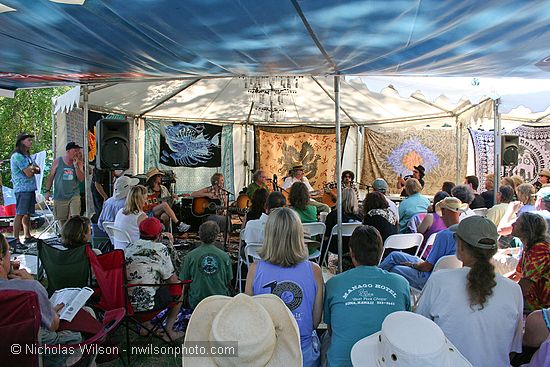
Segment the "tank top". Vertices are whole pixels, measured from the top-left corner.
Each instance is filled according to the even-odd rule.
[[[63,157],[58,157],[58,165],[54,177],[54,188],[53,199],[65,201],[70,199],[75,196],[79,196],[80,192],[78,183],[78,179],[76,175],[76,170],[74,166],[65,164]]]
[[[433,221],[432,225],[428,228],[424,234],[424,238],[418,253],[421,254],[426,243],[428,239],[432,234],[437,233],[447,228],[441,217],[435,212],[431,214],[433,215]],[[425,257],[429,252],[431,248],[426,250],[426,252]]]
[[[275,294],[283,300],[296,319],[300,331],[301,345],[306,346],[311,345],[311,341],[313,329],[313,307],[317,290],[317,285],[315,281],[311,263],[310,261],[304,261],[292,267],[286,268],[263,261],[259,261],[257,265],[253,286],[253,294]]]
[[[123,214],[123,209],[120,209],[117,213],[115,218],[114,225],[115,227],[123,229],[128,233],[132,242],[137,241],[140,237],[139,227],[137,223],[137,220],[140,215],[145,214],[142,211],[137,214]],[[120,249],[124,250],[128,244],[128,242],[118,237],[115,232],[114,244],[113,245],[115,249]]]

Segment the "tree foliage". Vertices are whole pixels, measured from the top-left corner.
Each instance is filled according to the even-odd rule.
[[[32,152],[47,151],[47,167],[53,158],[52,141],[52,98],[60,95],[66,92],[70,88],[66,87],[59,87],[57,88],[29,89],[16,91],[14,98],[8,98],[0,97],[0,160],[4,161],[0,166],[0,171],[3,185],[12,186],[10,181],[11,177],[9,162],[10,156],[15,146],[15,141],[18,134],[22,132],[26,132],[35,135]]]

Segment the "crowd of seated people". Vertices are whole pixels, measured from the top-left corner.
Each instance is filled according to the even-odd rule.
[[[505,181],[514,185],[499,186],[496,205],[483,218],[472,211],[487,201],[482,193],[476,193],[480,181],[470,176],[447,192],[438,192],[431,203],[422,193],[422,184],[412,176],[403,183],[408,196],[398,206],[398,218],[385,195],[388,185],[377,179],[376,191],[367,193],[360,212],[356,192],[348,188],[342,190],[342,222],[361,222],[350,237],[344,251],[354,266],[324,282],[322,268],[308,258],[308,247],[304,239],[303,224],[321,221],[317,208],[310,204],[309,191],[304,183],[295,181],[290,188],[289,207],[281,191],[269,193],[263,186],[256,190],[241,233],[242,247],[249,243],[262,244],[257,259],[248,267],[244,292],[263,303],[261,295],[269,294],[280,298],[293,318],[303,366],[351,366],[354,344],[383,331],[383,325],[388,316],[402,311],[412,311],[434,322],[451,345],[473,366],[514,366],[531,361],[531,366],[542,366],[549,349],[550,323],[547,314],[550,303],[550,243],[548,223],[550,216],[550,187],[542,187],[537,193],[533,185],[510,179]],[[115,248],[124,250],[128,279],[133,283],[167,285],[162,287],[141,286],[129,289],[129,300],[135,310],[160,310],[169,306],[166,325],[172,340],[185,335],[173,330],[181,305],[188,305],[194,313],[213,296],[229,297],[233,295],[234,265],[229,254],[217,242],[221,228],[217,221],[206,221],[199,228],[200,244],[186,255],[182,267],[176,267],[170,255],[172,237],[155,217],[148,218],[143,209],[147,193],[144,187],[120,177],[121,188],[111,199],[120,207],[113,218],[116,226],[124,228],[132,237],[129,243],[115,243]],[[425,259],[395,250],[381,261],[386,238],[399,232],[408,233],[411,229],[424,235],[423,247],[431,234],[436,234],[432,248],[426,251]],[[517,267],[513,273],[504,275],[496,272],[492,261],[502,245],[498,237],[503,235],[516,237],[521,247]],[[67,221],[62,231],[62,243],[66,249],[90,243],[91,225],[86,218],[76,216]],[[8,268],[0,271],[0,290],[10,286],[27,288],[25,273]],[[433,271],[444,256],[454,256],[463,263],[461,268]],[[337,209],[326,216],[326,236],[336,224]],[[181,280],[192,280],[191,284],[176,292],[168,286]],[[416,307],[411,300],[411,287],[421,291]],[[335,243],[323,243],[324,250],[337,253]],[[9,249],[2,253],[2,265],[10,264]],[[528,315],[524,334],[522,326],[523,315]],[[38,293],[43,291],[38,285],[28,286]],[[318,329],[323,322],[327,328],[325,333]],[[121,198],[120,190],[126,190],[128,196]]]

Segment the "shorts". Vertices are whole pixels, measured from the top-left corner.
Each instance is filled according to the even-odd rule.
[[[31,191],[32,192],[19,192],[15,193],[16,199],[16,215],[21,215],[34,214],[35,212],[36,199],[35,192]]]
[[[81,204],[80,199],[80,195],[77,195],[68,200],[54,200],[54,215],[57,220],[67,220],[71,217],[78,215],[80,215]]]
[[[154,298],[154,309],[157,310],[163,309],[172,303],[178,300],[181,294],[181,287],[180,290],[179,295],[174,294],[175,289],[170,289],[174,286],[167,285],[159,287],[155,293]]]

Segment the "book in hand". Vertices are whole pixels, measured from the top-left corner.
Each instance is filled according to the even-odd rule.
[[[85,304],[94,292],[91,288],[87,287],[82,288],[66,288],[55,291],[53,295],[49,298],[53,306],[63,303],[64,305],[59,315],[59,318],[66,321],[71,322],[77,313]]]

